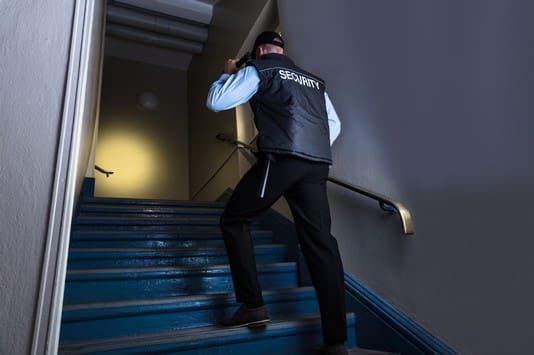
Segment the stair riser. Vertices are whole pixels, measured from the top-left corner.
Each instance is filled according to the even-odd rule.
[[[173,223],[159,219],[160,223],[148,224],[143,224],[133,220],[132,223],[124,223],[116,222],[107,224],[103,223],[77,223],[74,228],[75,231],[86,231],[90,230],[99,231],[165,231],[188,231],[193,230],[199,232],[203,232],[207,233],[212,232],[214,228],[218,228],[220,224],[213,222],[208,222],[200,223],[192,222],[188,223],[180,222]],[[251,224],[250,226],[251,230],[259,229],[259,224]]]
[[[190,211],[192,212],[185,212],[180,211],[174,212],[155,212],[133,211],[108,211],[104,210],[92,211],[85,211],[81,210],[79,217],[84,219],[91,218],[96,218],[103,215],[107,217],[122,218],[120,219],[127,218],[210,218],[219,219],[222,212],[221,211],[205,212],[201,213]]]
[[[70,244],[74,248],[152,248],[159,248],[163,249],[168,248],[204,247],[219,246],[223,246],[224,243],[222,239],[190,240],[121,240],[72,240]],[[272,237],[259,237],[254,239],[254,244],[257,245],[272,244]]]
[[[219,218],[210,217],[198,218],[186,217],[188,218],[171,218],[167,217],[155,218],[115,217],[114,216],[77,217],[74,228],[76,230],[126,230],[191,230],[196,230],[203,229],[212,232],[214,228],[219,228]],[[250,224],[251,231],[259,228],[259,222],[254,222]]]
[[[224,208],[220,207],[199,207],[195,208],[179,207],[166,206],[146,205],[108,205],[102,204],[98,205],[94,204],[82,204],[79,209],[81,214],[106,213],[144,213],[179,214],[190,215],[194,214],[199,215],[209,215],[214,214],[219,215],[223,212]]]
[[[144,346],[139,345],[128,348],[122,347],[118,349],[106,349],[105,354],[155,354],[159,353],[189,355],[226,355],[230,354],[279,355],[314,354],[322,344],[322,333],[320,324],[316,323],[312,326],[297,327],[279,330],[271,330],[262,327],[251,329],[246,333],[234,336],[187,341]],[[347,324],[348,338],[345,344],[348,348],[356,347],[356,335],[354,319],[348,319]],[[82,348],[65,352],[60,348],[60,353],[78,354],[91,353],[101,353],[90,349]]]
[[[153,267],[178,266],[215,265],[228,264],[228,260],[226,255],[190,256],[180,256],[156,255],[149,257],[120,257],[110,258],[105,255],[98,256],[96,255],[93,257],[83,257],[69,256],[68,269],[87,269],[110,268]],[[258,263],[272,263],[283,262],[287,260],[287,250],[285,251],[276,251],[266,254],[267,253],[256,254],[256,259]]]
[[[161,306],[151,312],[147,310],[138,311],[134,314],[125,315],[120,313],[113,316],[109,315],[105,318],[97,312],[90,315],[91,320],[83,321],[63,321],[61,332],[61,341],[78,341],[114,337],[129,336],[141,333],[156,332],[163,332],[198,327],[217,325],[222,318],[231,314],[236,310],[235,302],[228,300],[220,300],[221,304],[213,304],[193,309],[180,309],[174,305]],[[293,316],[318,313],[318,305],[314,295],[307,298],[290,300],[267,305],[272,318]],[[76,312],[65,312],[64,317],[76,319]],[[88,318],[87,311],[84,317]]]
[[[187,231],[192,230],[206,233],[211,232],[214,228],[218,227],[218,223],[189,224],[185,224],[181,222],[175,224],[171,223],[153,224],[123,224],[118,222],[114,224],[76,224],[75,231],[93,230],[94,231],[108,231],[106,230],[115,231]]]
[[[139,299],[160,298],[187,295],[229,293],[233,291],[231,276],[229,272],[223,275],[211,276],[189,276],[169,277],[164,275],[148,279],[144,279],[140,276],[125,277],[112,279],[77,281],[69,280],[70,276],[67,276],[64,299],[64,304],[71,304],[89,302],[98,302]],[[295,269],[290,271],[271,273],[259,273],[260,282],[264,290],[291,288],[297,287],[297,274]]]
[[[167,240],[206,239],[222,239],[222,235],[218,227],[207,231],[169,231],[165,230],[159,231],[146,231],[148,232],[138,231],[131,232],[125,231],[103,230],[92,232],[91,230],[75,231],[72,234],[71,240],[138,240],[147,240],[158,239]],[[261,230],[252,230],[251,233],[252,238],[263,237],[272,237],[272,232]]]
[[[184,208],[196,209],[199,208],[222,208],[224,207],[223,203],[217,202],[180,201],[164,200],[131,199],[124,198],[85,198],[80,202],[85,206],[107,206],[111,205],[132,206],[152,206],[161,207]]]

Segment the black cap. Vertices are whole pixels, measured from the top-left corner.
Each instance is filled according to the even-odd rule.
[[[284,48],[284,41],[280,33],[273,31],[265,31],[260,34],[256,39],[252,50],[252,58],[255,59],[255,53],[258,46],[265,44],[271,44],[279,47]]]

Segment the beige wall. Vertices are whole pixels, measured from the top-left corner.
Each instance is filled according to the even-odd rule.
[[[210,112],[205,105],[207,93],[212,82],[218,79],[227,59],[236,57],[257,21],[267,7],[275,5],[271,0],[230,0],[219,2],[215,8],[209,36],[205,51],[193,61],[189,72],[190,142],[190,156],[191,168],[190,175],[191,195],[195,195],[225,161],[233,149],[230,145],[219,142],[215,137],[218,133],[224,133],[233,137],[237,137],[236,116],[235,109],[219,113]],[[212,200],[216,198],[229,187],[234,187],[239,177],[238,155],[234,154],[225,166],[215,177],[194,199],[201,200]]]
[[[189,199],[187,100],[186,73],[179,70],[110,57],[105,57],[99,130],[97,142],[95,163],[103,168],[115,172],[109,178],[95,171],[95,196],[102,197],[159,198],[164,199]],[[148,91],[157,95],[159,104],[155,111],[141,108],[136,97],[144,91]]]

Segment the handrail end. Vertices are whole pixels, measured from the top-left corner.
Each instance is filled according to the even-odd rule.
[[[414,235],[415,233],[413,222],[410,212],[405,208],[401,205],[399,209],[399,215],[402,223],[403,229],[403,234],[408,235]]]

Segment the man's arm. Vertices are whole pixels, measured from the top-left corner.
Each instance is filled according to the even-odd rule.
[[[206,103],[207,107],[212,111],[217,112],[233,108],[248,101],[258,90],[260,80],[256,68],[252,66],[248,66],[232,74],[222,74],[220,78],[213,83],[209,91]]]
[[[325,92],[324,97],[325,95],[326,108],[328,119],[330,139],[330,145],[332,145],[341,132],[341,124],[338,116],[331,102],[327,93]]]

